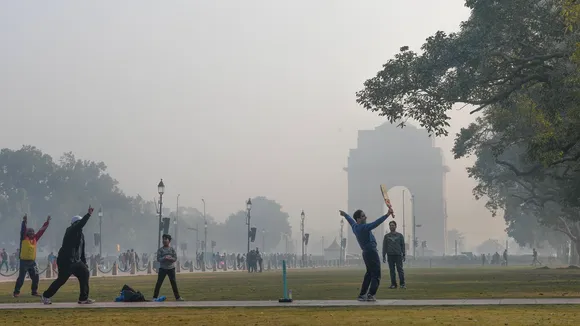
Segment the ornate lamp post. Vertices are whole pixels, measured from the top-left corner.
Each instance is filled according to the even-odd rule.
[[[305,249],[304,242],[305,244],[304,230],[305,214],[303,209],[300,216],[301,218],[301,227],[300,225],[302,240],[302,257],[301,261],[302,263],[302,267],[306,266],[305,265]]]
[[[250,197],[246,203],[247,207],[247,249],[247,253],[251,252],[250,251],[250,233],[251,217],[251,213],[252,203]]]
[[[102,208],[99,208],[98,214],[99,220],[99,257],[102,258],[102,221],[103,215]]]
[[[339,261],[340,265],[343,265],[344,256],[344,252],[343,235],[344,219],[341,219],[340,222],[340,257]]]
[[[177,195],[176,211],[174,223],[175,240],[175,244],[177,248],[178,252],[180,249],[178,238],[178,227],[179,209],[179,202],[180,194]]]
[[[159,216],[158,243],[157,248],[161,247],[161,243],[162,219],[162,208],[163,200],[162,202],[163,195],[165,191],[165,186],[162,179],[161,179],[158,185],[158,192],[160,196],[159,207]]]

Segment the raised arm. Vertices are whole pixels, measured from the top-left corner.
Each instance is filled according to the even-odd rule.
[[[341,216],[342,216],[346,219],[349,224],[350,225],[352,226],[356,224],[356,220],[355,222],[354,219],[345,212],[343,211],[339,211]]]
[[[27,226],[27,215],[24,215],[21,225],[20,240],[20,241],[24,240],[26,234]]]
[[[94,209],[90,206],[89,207],[87,214],[83,216],[83,218],[79,221],[73,224],[72,223],[72,228],[76,231],[80,231],[87,223],[92,214],[92,213]]]
[[[390,213],[387,213],[387,214],[370,223],[366,224],[364,224],[364,227],[370,230],[372,230],[379,226],[380,225],[389,217]]]
[[[51,218],[52,217],[48,216],[46,221],[43,225],[35,235],[35,239],[38,241],[42,236],[45,232],[49,225]]]

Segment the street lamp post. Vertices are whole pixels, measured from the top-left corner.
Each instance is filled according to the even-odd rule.
[[[264,254],[265,250],[265,229],[262,229],[262,251]]]
[[[177,195],[176,211],[174,225],[175,239],[175,243],[178,248],[177,250],[179,250],[180,249],[178,239],[178,225],[179,207],[179,200],[180,194]]]
[[[413,226],[412,224],[413,242],[413,259],[417,258],[416,257],[416,246],[417,242],[416,233],[415,206],[415,198],[414,194],[411,195],[412,207],[412,220]]]
[[[300,225],[302,240],[302,260],[301,258],[302,267],[306,266],[305,265],[305,245],[304,247],[305,241],[304,234],[304,230],[305,214],[303,209],[300,216],[301,218],[301,227]]]
[[[344,219],[341,219],[340,222],[340,259],[339,261],[340,265],[343,265],[344,253],[344,248],[345,250],[343,243],[343,235]]]
[[[324,236],[322,236],[322,243],[321,241],[322,245],[322,255],[324,261],[324,253],[325,255],[324,250]]]
[[[406,230],[405,213],[405,189],[403,189],[402,192],[403,201],[402,202],[402,217],[403,227],[403,239],[406,239]]]
[[[158,243],[157,248],[161,248],[161,240],[162,212],[162,200],[165,189],[165,186],[163,182],[163,179],[161,179],[158,185],[158,192],[160,196],[159,207],[159,216],[158,235]]]
[[[102,219],[103,215],[102,208],[99,208],[98,214],[99,220],[99,257],[102,258]]]
[[[202,198],[203,205],[203,209],[204,227],[204,244],[202,247],[202,249],[204,253],[203,258],[204,256],[204,263],[205,261],[205,254],[207,243],[207,236],[208,226],[206,216],[206,203],[204,199]]]
[[[246,203],[247,207],[247,231],[247,255],[250,251],[250,235],[251,215],[251,211],[252,203],[250,197]]]

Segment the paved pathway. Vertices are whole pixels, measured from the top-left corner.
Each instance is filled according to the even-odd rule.
[[[280,303],[277,301],[192,301],[180,302],[170,301],[159,303],[154,302],[132,303],[124,303],[106,302],[96,303],[92,305],[79,305],[75,303],[54,303],[51,305],[44,305],[40,303],[12,304],[0,304],[0,310],[15,309],[56,309],[79,308],[145,308],[178,307],[206,308],[211,307],[339,307],[362,306],[466,306],[489,305],[580,305],[580,298],[543,298],[541,299],[467,299],[445,300],[379,300],[375,302],[360,302],[353,300],[298,300],[291,303]]]

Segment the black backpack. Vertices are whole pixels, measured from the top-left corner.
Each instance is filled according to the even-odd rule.
[[[121,293],[124,299],[123,301],[126,302],[143,302],[147,301],[144,296],[141,292],[135,290],[129,286],[128,285],[124,285],[121,291]]]

